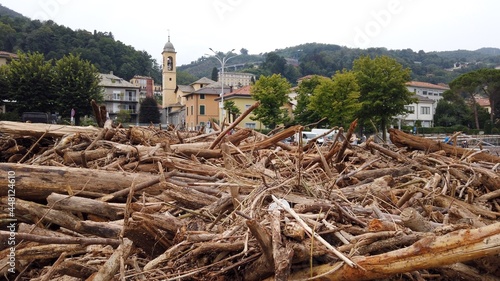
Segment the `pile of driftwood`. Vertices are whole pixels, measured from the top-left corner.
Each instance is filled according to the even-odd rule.
[[[0,191],[2,207],[13,202],[7,175],[15,180],[15,208],[0,210],[0,257],[1,275],[10,280],[97,280],[371,280],[385,278],[399,280],[500,280],[500,158],[492,154],[462,148],[391,130],[391,145],[369,139],[360,145],[351,145],[348,141],[356,126],[354,121],[346,132],[341,127],[334,142],[320,147],[313,142],[297,146],[286,145],[282,141],[300,131],[302,126],[292,127],[266,135],[236,126],[237,122],[211,133],[193,132],[189,133],[152,127],[100,128],[0,122],[0,171]],[[11,248],[8,239],[14,234],[6,228],[15,221],[15,274],[9,266]]]

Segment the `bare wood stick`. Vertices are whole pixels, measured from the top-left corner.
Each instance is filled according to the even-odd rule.
[[[415,231],[422,232],[429,232],[435,229],[440,224],[435,224],[427,220],[419,213],[414,208],[408,207],[403,210],[400,216],[402,221],[405,226]]]
[[[340,163],[344,155],[345,149],[346,151],[348,144],[349,146],[349,141],[357,125],[357,119],[352,122],[351,123],[347,134],[346,139],[343,143],[339,151],[335,160],[335,163]]]
[[[272,241],[272,240],[269,234],[253,219],[246,221],[246,224],[259,243],[259,244],[264,255],[271,266],[272,268],[274,265]]]
[[[212,149],[216,147],[230,130],[234,128],[256,108],[260,105],[260,102],[257,102],[251,106],[241,115],[233,122],[226,128],[222,131],[210,146],[209,148]]]
[[[58,237],[38,235],[34,234],[16,232],[16,238],[20,240],[24,240],[46,244],[75,244],[84,246],[91,245],[99,245],[97,244],[106,245],[117,246],[120,244],[118,239],[106,238],[77,237]],[[7,239],[11,232],[0,230],[0,237]]]
[[[96,274],[87,279],[87,281],[107,281],[112,280],[114,276],[118,270],[120,266],[120,258],[126,259],[130,253],[132,248],[132,241],[126,238],[124,238],[123,244],[118,247],[117,251],[115,251],[104,265],[100,269]]]
[[[300,217],[294,210],[287,206],[286,206],[278,199],[273,195],[271,195],[274,202],[284,209],[286,211],[291,214],[304,229],[312,236],[319,241],[335,254],[338,257],[351,267],[357,267],[356,263],[350,260],[344,255],[336,249],[329,243],[321,237],[318,233],[313,231]]]
[[[314,267],[312,271],[315,277],[323,276],[321,280],[370,280],[389,277],[396,274],[410,272],[417,270],[434,268],[456,263],[457,262],[464,262],[477,259],[484,257],[496,255],[500,253],[500,222],[499,222],[477,229],[456,231],[442,236],[426,237],[407,247],[386,253],[372,256],[357,256],[352,259],[360,266],[356,268],[343,265],[339,269],[332,272],[330,270],[339,264],[332,265],[328,264]],[[290,280],[304,280],[310,277],[311,271],[308,269],[291,275]]]
[[[275,281],[284,281],[288,280],[288,276],[290,272],[291,261],[293,256],[293,250],[290,248],[286,248],[283,244],[281,235],[280,216],[280,210],[275,210],[270,214],[272,238],[273,256],[275,271]]]

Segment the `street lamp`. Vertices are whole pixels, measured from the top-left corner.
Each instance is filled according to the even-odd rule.
[[[220,80],[221,84],[221,90],[219,108],[220,108],[221,116],[220,123],[221,127],[225,117],[224,102],[224,71],[226,62],[235,57],[239,55],[228,56],[236,49],[232,49],[232,50],[228,52],[222,57],[216,52],[211,48],[208,49],[214,53],[214,57],[220,62],[221,66],[221,76],[219,80]]]

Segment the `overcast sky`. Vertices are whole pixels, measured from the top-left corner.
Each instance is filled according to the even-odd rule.
[[[473,50],[483,47],[500,47],[499,22],[500,1],[494,0],[459,1],[437,0],[303,0],[147,0],[138,1],[115,0],[0,0],[1,4],[32,19],[51,20],[74,30],[81,29],[92,31],[112,32],[114,38],[139,50],[144,50],[161,63],[161,52],[170,32],[171,41],[176,49],[178,66],[187,64],[210,52],[209,48],[219,51],[247,49],[250,54],[258,54],[306,43],[320,43],[335,44],[352,48],[385,47],[389,49],[403,49],[422,50],[426,52],[464,49]]]

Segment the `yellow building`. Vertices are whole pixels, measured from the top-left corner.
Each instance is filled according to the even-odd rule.
[[[252,98],[250,90],[251,86],[248,85],[230,92],[224,95],[224,101],[233,101],[235,105],[239,109],[241,113],[245,112],[248,108],[252,106],[256,101]],[[243,119],[239,125],[242,127],[254,129],[263,129],[266,127],[259,121],[255,120],[251,120],[251,117],[255,116],[251,113],[244,119]],[[231,118],[230,121],[234,121],[232,117],[228,116],[229,113],[226,113],[226,118]],[[220,101],[219,97],[216,102]]]
[[[216,82],[207,78],[201,78],[201,79],[191,84],[190,87],[193,90],[184,89],[185,107],[185,116],[186,126],[188,130],[197,130],[201,127],[207,125],[207,121],[214,122],[219,122],[219,103],[218,99],[221,92],[221,88],[220,83]],[[229,93],[231,88],[224,88],[224,93]]]

